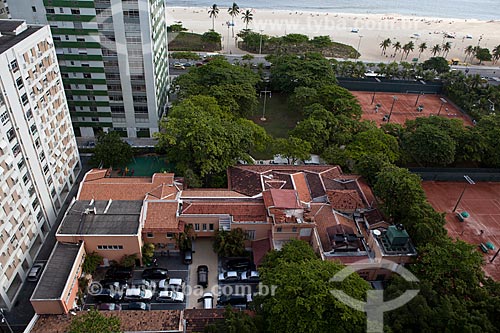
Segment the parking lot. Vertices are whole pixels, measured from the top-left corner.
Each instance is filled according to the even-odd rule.
[[[169,278],[179,278],[185,281],[186,285],[190,282],[190,277],[189,266],[182,263],[182,257],[178,254],[171,254],[168,256],[158,256],[157,259],[158,268],[168,269]],[[152,288],[153,294],[150,302],[147,302],[149,310],[181,310],[185,308],[189,301],[189,296],[186,292],[184,302],[178,303],[168,303],[158,302],[157,298],[160,290],[158,286],[160,279],[149,279],[156,283],[156,288]],[[91,284],[91,290],[87,295],[84,307],[86,309],[97,306],[98,303],[93,295],[98,291],[99,287],[94,287]],[[141,268],[133,271],[132,279],[129,278],[129,283],[133,279],[142,279],[142,275],[145,268]],[[121,300],[116,303],[120,303],[123,310],[127,310],[129,302]],[[97,283],[100,281],[95,281],[92,283]]]

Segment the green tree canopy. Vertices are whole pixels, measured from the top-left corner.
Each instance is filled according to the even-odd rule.
[[[438,73],[444,73],[449,71],[450,67],[446,59],[442,57],[433,57],[423,62],[423,69],[426,70],[434,70]]]
[[[286,138],[279,138],[274,140],[273,145],[274,149],[274,153],[280,155],[288,160],[288,164],[293,164],[299,160],[309,160],[312,147],[309,142],[293,136]]]
[[[224,319],[216,322],[216,323],[205,326],[204,331],[206,333],[258,333],[259,331],[255,323],[255,320],[250,315],[243,311],[234,310],[229,306],[225,310],[224,315]]]
[[[420,126],[419,126],[413,131],[407,131],[403,137],[403,149],[409,154],[410,158],[425,166],[436,165],[447,166],[455,161],[456,143],[446,132],[435,126],[425,124]]]
[[[97,166],[102,164],[103,168],[112,167],[118,167],[123,166],[129,163],[133,156],[132,148],[129,144],[123,141],[118,133],[113,131],[108,133],[103,134],[98,137],[98,141],[95,147],[93,156],[90,161],[91,165]]]
[[[236,257],[241,256],[245,254],[245,240],[247,239],[246,234],[244,230],[240,228],[236,228],[229,231],[219,230],[216,231],[213,244],[213,248],[216,253],[220,256],[225,257]]]
[[[303,56],[289,55],[274,56],[272,59],[273,66],[271,68],[272,84],[274,90],[292,93],[296,87],[302,87],[317,88],[327,84],[336,84],[337,81],[330,62],[321,55],[317,53],[307,53]]]
[[[480,59],[480,63],[481,65],[482,61],[490,61],[492,60],[492,56],[489,49],[485,48],[480,48],[476,51],[475,56],[479,61]]]
[[[204,177],[208,175],[224,171],[239,160],[250,161],[249,150],[254,149],[263,149],[268,140],[268,136],[263,128],[248,120],[235,117],[222,111],[214,97],[200,96],[187,98],[172,108],[167,119],[161,123],[162,131],[156,135],[159,139],[158,148],[166,153],[169,159],[175,163],[179,171],[183,172],[190,169],[197,175]]]
[[[86,313],[80,316],[73,318],[70,325],[69,333],[87,333],[91,332],[112,333],[117,333],[122,332],[120,328],[120,321],[118,317],[114,316],[107,317],[103,315],[96,310],[92,309]]]
[[[420,178],[416,175],[411,173],[406,169],[398,167],[394,165],[385,165],[377,175],[377,180],[373,188],[375,195],[382,200],[382,206],[384,211],[396,221],[405,216],[408,209],[415,205],[422,204],[426,199],[425,194],[420,183]]]
[[[489,115],[482,118],[471,131],[471,138],[474,140],[470,142],[475,144],[475,148],[472,149],[480,154],[480,160],[484,165],[492,167],[500,167],[500,147],[499,143],[500,133],[500,115]]]
[[[173,85],[178,90],[178,95],[181,100],[190,96],[197,95],[208,95],[216,98],[219,105],[223,110],[228,111],[237,115],[247,115],[252,113],[258,106],[258,102],[255,87],[261,78],[251,70],[240,66],[233,66],[223,58],[216,57],[204,66],[191,68],[189,72],[176,78]]]
[[[268,332],[329,332],[333,331],[338,332],[364,332],[366,328],[365,315],[361,312],[356,311],[336,299],[330,291],[335,289],[342,290],[351,296],[360,300],[365,298],[369,285],[356,274],[352,274],[339,285],[329,281],[343,266],[333,262],[321,260],[317,258],[309,245],[304,242],[295,240],[284,245],[281,251],[277,252],[273,251],[267,255],[259,269],[262,283],[267,286],[276,286],[275,294],[256,298],[256,310],[263,315]]]

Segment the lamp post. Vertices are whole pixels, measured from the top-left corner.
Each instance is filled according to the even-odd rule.
[[[464,178],[467,182],[464,186],[464,187],[457,201],[455,206],[452,211],[453,212],[455,212],[464,194],[468,184],[473,185],[476,183],[467,175],[462,176],[464,177]]]
[[[440,98],[441,104],[441,105],[438,112],[437,116],[439,116],[442,109],[443,105],[447,103],[447,102],[444,98]]]
[[[229,21],[226,21],[226,24],[228,28],[227,45],[226,55],[227,53],[228,55],[230,51],[229,48],[230,32],[230,27],[234,25]]]
[[[357,36],[359,37],[359,43],[358,41],[357,51],[359,55],[360,43],[361,45],[361,39],[364,37],[361,35]]]
[[[264,94],[264,98],[263,109],[262,117],[259,119],[262,121],[266,121],[265,115],[266,107],[267,96],[269,93],[269,97],[270,99],[272,95],[271,91],[268,91],[267,88],[265,90],[260,92],[260,96],[262,96],[262,94]]]
[[[424,92],[421,91],[418,95],[415,103],[415,105],[416,107],[419,101],[419,99],[423,94],[424,96]]]
[[[488,101],[490,104],[490,112],[491,110],[490,114],[494,114],[495,110],[495,105],[489,98]]]
[[[259,56],[262,52],[262,34],[264,30],[259,30],[260,32],[260,36],[259,51]]]
[[[390,118],[391,118],[395,103],[398,99],[396,96],[393,96],[393,100],[390,111],[389,116],[387,120],[387,124],[388,123],[390,122]]]
[[[0,309],[0,315],[1,323],[5,323],[7,327],[8,328],[10,333],[14,333],[6,318],[4,314],[3,309]]]

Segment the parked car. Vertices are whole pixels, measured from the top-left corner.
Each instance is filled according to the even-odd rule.
[[[258,271],[254,271],[250,270],[251,271],[246,271],[241,274],[241,279],[242,281],[253,282],[259,282],[259,280],[260,280]]]
[[[109,303],[118,302],[122,299],[123,293],[120,292],[116,290],[108,289],[104,288],[100,290],[99,291],[99,292],[93,295],[94,299],[99,303]]]
[[[131,278],[132,276],[133,269],[132,268],[117,266],[113,266],[107,270],[106,275],[105,274],[106,279],[112,279],[127,280]]]
[[[130,284],[132,288],[148,289],[151,290],[155,288],[156,288],[156,283],[153,281],[146,279],[133,279]]]
[[[220,273],[218,277],[218,280],[221,282],[234,282],[240,280],[240,276],[239,276],[238,272],[234,271],[225,271],[227,272]]]
[[[174,68],[176,69],[180,69],[184,70],[185,68],[186,67],[182,64],[180,63],[174,63]]]
[[[128,290],[127,288],[125,295],[124,300],[129,302],[132,301],[150,301],[153,295],[152,291],[147,289],[133,288],[129,288]]]
[[[161,268],[148,268],[143,271],[142,276],[143,278],[148,279],[167,279],[169,278],[168,271],[167,269]]]
[[[236,307],[246,307],[248,303],[252,301],[252,299],[251,295],[241,295],[237,294],[225,295],[224,294],[219,297],[217,304],[219,306],[225,306],[230,305]]]
[[[123,290],[127,288],[128,286],[127,281],[125,280],[111,279],[106,279],[104,280],[98,281],[102,288],[116,290]]]
[[[170,291],[160,291],[158,296],[157,299],[158,302],[174,302],[179,303],[184,302],[184,297],[185,299],[184,293],[176,291],[172,291],[168,290]]]
[[[194,65],[191,63],[187,62],[182,65],[186,68],[191,67]]]
[[[98,305],[98,310],[101,311],[117,311],[122,310],[122,308],[120,304],[112,303],[102,303]]]
[[[197,284],[202,286],[203,288],[207,288],[208,284],[208,266],[204,265],[200,265],[197,269],[198,280]]]
[[[149,310],[149,308],[147,304],[143,302],[132,302],[130,303],[129,303],[126,309],[129,310],[141,310],[146,311],[144,310]]]
[[[206,309],[212,309],[213,307],[213,303],[214,297],[212,293],[211,292],[208,292],[203,294],[203,295],[204,296],[199,299],[198,298],[198,302],[203,302],[203,308]]]
[[[187,265],[190,265],[192,262],[192,253],[193,253],[191,249],[187,249],[189,250],[184,251],[183,259],[183,263]]]
[[[179,278],[172,278],[168,280],[167,279],[161,280],[159,282],[159,288],[161,289],[173,291],[177,291],[182,292],[184,288],[185,284],[183,280]]]
[[[27,279],[29,281],[34,282],[38,281],[43,271],[44,265],[43,263],[35,263],[30,270],[28,274]]]
[[[252,262],[249,258],[243,257],[239,258],[235,258],[227,259],[224,265],[225,270],[230,271],[236,271],[241,272],[246,271],[252,268]]]

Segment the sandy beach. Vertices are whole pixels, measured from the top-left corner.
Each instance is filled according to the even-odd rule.
[[[491,49],[500,44],[500,20],[488,21],[441,18],[430,18],[392,14],[357,14],[268,10],[253,10],[253,20],[248,27],[254,31],[263,33],[270,36],[280,36],[291,33],[299,33],[311,36],[329,35],[333,41],[348,44],[359,50],[362,60],[376,62],[381,61],[388,62],[401,59],[401,54],[395,58],[390,57],[394,52],[392,48],[387,50],[387,55],[381,55],[380,42],[389,37],[394,43],[398,41],[403,45],[412,40],[415,44],[415,50],[409,54],[407,61],[419,55],[418,46],[423,42],[427,43],[428,48],[422,55],[423,60],[432,56],[430,49],[435,45],[450,42],[453,46],[446,58],[459,58],[462,62],[465,58],[464,49],[469,45],[485,47]],[[191,32],[202,33],[212,29],[212,20],[208,14],[208,8],[190,7],[167,7],[167,21],[169,25],[180,22]],[[226,50],[229,43],[230,53],[243,53],[236,49],[232,33],[226,24],[231,18],[226,8],[221,7],[218,16],[215,20],[215,30],[223,36],[223,46]],[[235,33],[245,28],[241,15],[234,19],[234,29]],[[444,33],[455,36],[455,38],[444,38]],[[357,29],[357,33],[351,31]]]

